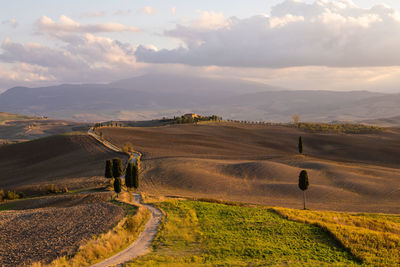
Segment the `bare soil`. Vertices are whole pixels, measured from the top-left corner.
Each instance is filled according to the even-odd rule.
[[[233,123],[220,124],[174,125],[159,127],[137,128],[101,128],[103,136],[109,141],[119,146],[131,142],[135,149],[143,153],[141,189],[145,192],[152,194],[199,197],[264,204],[263,205],[302,208],[302,193],[297,186],[299,173],[303,168],[309,172],[310,186],[307,191],[308,205],[312,209],[392,213],[400,213],[400,171],[400,132],[394,129],[372,134],[332,134],[304,132],[298,129],[278,126],[252,125]],[[303,136],[305,155],[299,155],[297,151],[298,136]]]
[[[120,207],[105,201],[111,197],[108,193],[98,193],[94,194],[88,194],[61,196],[46,198],[42,198],[26,201],[20,201],[10,210],[0,211],[0,266],[19,266],[26,265],[39,261],[44,263],[48,263],[58,257],[73,254],[79,247],[92,237],[108,230],[124,216],[124,210]]]

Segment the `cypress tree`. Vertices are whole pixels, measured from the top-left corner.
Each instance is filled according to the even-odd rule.
[[[112,169],[113,167],[112,160],[106,160],[105,173],[105,177],[108,178],[113,178]]]
[[[139,186],[139,168],[135,165],[133,165],[132,172],[133,184],[132,184],[135,189],[137,189]]]
[[[118,178],[122,176],[123,172],[122,162],[121,159],[117,158],[114,158],[112,162],[112,173],[114,178]]]
[[[306,202],[305,191],[308,189],[309,185],[308,174],[306,170],[302,170],[299,175],[299,185],[298,183],[299,188],[303,191],[303,199],[304,209],[306,209]]]
[[[304,153],[303,152],[303,145],[302,138],[300,135],[298,143],[298,149],[300,154]]]
[[[132,170],[133,164],[130,162],[129,162],[126,169],[125,178],[125,185],[129,188],[130,188],[134,185],[132,184],[133,176]]]
[[[114,183],[114,190],[117,194],[118,197],[118,195],[121,191],[121,180],[118,176],[118,178],[115,178]]]

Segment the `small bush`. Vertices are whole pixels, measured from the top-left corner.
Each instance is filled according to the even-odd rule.
[[[0,201],[3,201],[1,200],[5,199],[5,195],[4,190],[0,189]]]
[[[6,198],[9,200],[14,200],[19,198],[19,195],[14,191],[7,191]]]
[[[123,146],[122,150],[126,153],[129,153],[134,151],[133,146],[131,143],[125,143]]]

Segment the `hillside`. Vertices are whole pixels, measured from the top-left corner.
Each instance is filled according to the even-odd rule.
[[[297,184],[299,172],[303,169],[309,170],[311,187],[307,192],[311,208],[355,211],[400,212],[397,204],[400,199],[400,176],[398,170],[400,163],[400,133],[394,130],[370,134],[336,134],[312,133],[293,128],[277,126],[251,125],[232,123],[220,124],[174,125],[159,127],[137,128],[102,128],[101,131],[106,139],[120,146],[126,143],[132,143],[135,149],[142,152],[144,156],[142,189],[146,192],[160,193],[166,195],[179,195],[214,198],[300,208],[302,196]],[[305,147],[305,156],[297,155],[297,141],[300,134],[303,138]]]
[[[137,121],[180,115],[186,112],[194,112],[207,115],[216,114],[228,119],[251,120],[286,122],[291,120],[293,114],[299,114],[303,121],[316,121],[320,122],[341,121],[356,121],[397,116],[400,112],[398,104],[400,100],[400,94],[386,94],[364,91],[349,91],[345,92],[333,91],[290,90],[264,84],[236,79],[210,78],[192,75],[178,75],[153,73],[107,84],[66,84],[55,86],[34,88],[20,87],[11,88],[0,95],[0,105],[3,111],[32,115],[39,114],[58,119],[64,119],[78,121],[137,120]]]
[[[209,102],[224,98],[228,95],[235,95],[245,92],[253,92],[265,90],[274,90],[278,88],[256,83],[238,80],[218,79],[192,76],[151,74],[106,84],[66,84],[55,86],[36,88],[16,87],[8,90],[0,95],[0,105],[4,111],[28,114],[45,114],[50,117],[56,118],[81,120],[133,119],[146,119],[178,113],[182,110],[203,107]]]
[[[400,127],[400,116],[396,116],[394,117],[386,118],[367,120],[361,121],[361,123],[363,123],[371,125],[376,125],[384,127]]]
[[[87,135],[83,134],[77,134],[75,135],[58,135],[39,139],[32,141],[0,147],[0,188],[20,190],[27,192],[35,192],[45,190],[48,185],[53,184],[63,188],[65,185],[68,189],[81,188],[89,188],[103,186],[107,181],[103,178],[104,164],[105,160],[115,157],[119,157],[124,158],[124,155],[109,150]]]
[[[52,135],[66,133],[78,130],[85,130],[89,127],[84,124],[76,122],[60,120],[51,119],[44,117],[38,117],[2,112],[0,112],[0,143],[10,143],[31,140]]]

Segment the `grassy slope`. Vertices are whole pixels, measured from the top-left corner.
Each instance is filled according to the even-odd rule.
[[[285,217],[291,220],[312,224],[328,230],[345,246],[349,248],[351,252],[367,264],[374,265],[396,266],[400,264],[400,215],[366,214],[355,214],[332,212],[327,212],[296,210],[280,208],[276,208],[276,211]]]
[[[176,201],[159,202],[158,206],[166,212],[166,218],[154,243],[154,252],[146,256],[141,257],[133,261],[129,265],[161,266],[166,265],[171,266],[188,265],[186,266],[228,264],[243,265],[254,264],[260,265],[275,264],[337,265],[357,265],[355,258],[344,249],[322,229],[312,225],[285,220],[273,211],[268,209],[230,206],[220,204],[190,201]]]

